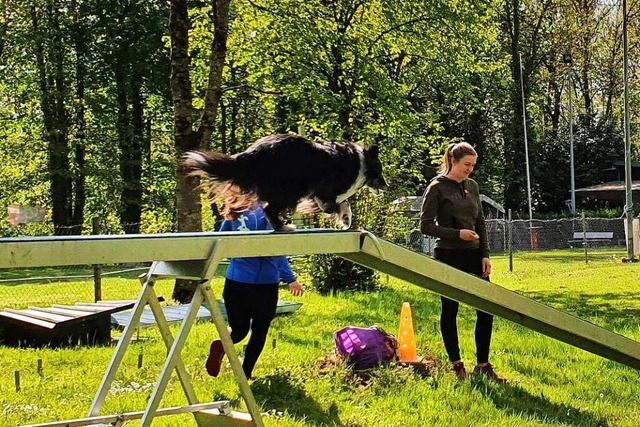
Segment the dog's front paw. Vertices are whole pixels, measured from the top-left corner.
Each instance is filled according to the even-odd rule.
[[[280,231],[291,232],[296,230],[296,226],[293,224],[284,224],[280,230]]]
[[[339,206],[339,225],[345,230],[351,228],[352,218],[352,212],[348,201],[343,201]]]

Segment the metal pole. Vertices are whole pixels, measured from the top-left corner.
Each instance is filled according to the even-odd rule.
[[[575,186],[574,154],[574,145],[573,122],[573,117],[572,94],[573,90],[572,79],[572,64],[570,64],[569,71],[569,76],[568,80],[569,86],[569,121],[570,143],[570,168],[571,190],[571,213],[574,214],[576,213]]]
[[[102,267],[100,264],[93,264],[94,288],[94,302],[102,301],[102,287],[101,285]],[[92,217],[92,235],[101,235],[101,230],[100,221],[98,217]]]
[[[588,246],[586,235],[587,230],[586,229],[586,219],[584,211],[582,213],[582,223],[583,239],[583,243],[585,259],[585,264],[588,264],[588,250],[587,246]]]
[[[509,268],[510,272],[513,272],[513,251],[512,230],[512,215],[511,217],[512,212],[510,208],[508,211],[508,242],[509,264]]]
[[[627,7],[626,0],[623,0],[623,64],[624,86],[624,126],[625,148],[625,180],[626,202],[625,211],[627,235],[627,239],[628,261],[635,261],[634,247],[633,242],[633,211],[632,188],[631,157],[630,125],[628,99],[628,50],[627,27]]]
[[[523,71],[521,54],[519,52],[520,70],[520,79],[522,100],[523,116],[524,135],[525,149],[526,167],[527,183],[528,203],[529,215],[529,224],[531,243],[531,247],[533,250],[533,239],[532,216],[531,188],[530,179],[529,157],[528,150],[527,125],[526,118],[526,108],[524,91],[523,78]]]

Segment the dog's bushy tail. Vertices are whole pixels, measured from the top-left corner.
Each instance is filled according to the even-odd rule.
[[[242,182],[243,167],[236,158],[222,153],[197,151],[190,151],[185,154],[182,161],[188,175],[203,178],[201,187],[205,189],[208,199],[212,202],[219,202],[223,203],[222,215],[227,219],[234,219],[242,212],[259,202],[255,189],[246,187]]]
[[[222,153],[197,151],[186,152],[183,158],[183,164],[189,175],[194,176],[199,176],[210,180],[222,182],[227,181],[233,181],[234,175],[233,171],[234,167],[235,159],[228,155]]]

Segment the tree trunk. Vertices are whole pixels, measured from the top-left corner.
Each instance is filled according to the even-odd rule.
[[[205,107],[202,113],[198,131],[193,131],[192,115],[193,111],[192,94],[189,66],[190,62],[188,32],[190,26],[187,0],[172,0],[170,20],[171,52],[171,89],[174,108],[174,139],[177,157],[176,178],[176,210],[177,232],[202,231],[200,193],[196,190],[200,180],[186,176],[179,161],[185,152],[203,147],[211,137],[214,128],[215,120],[222,93],[221,89],[222,75],[226,55],[229,15],[229,0],[216,0],[214,11],[214,35],[212,46],[208,84],[205,96]],[[194,281],[177,280],[173,292],[173,298],[182,303],[190,301],[197,285]]]
[[[142,200],[143,192],[141,179],[142,177],[143,149],[145,142],[144,102],[142,96],[142,90],[143,80],[142,76],[136,68],[132,69],[131,84],[131,138],[127,160],[129,172],[124,187],[123,197],[124,205],[123,220],[128,223],[127,232],[135,234],[139,233],[142,210]]]
[[[76,52],[76,100],[77,104],[76,111],[76,137],[74,149],[74,153],[77,169],[74,179],[74,188],[73,223],[77,225],[83,224],[84,220],[84,209],[86,200],[85,191],[85,179],[86,175],[85,166],[86,129],[85,106],[85,95],[84,97],[86,69],[85,64],[86,46],[85,42],[86,32],[83,26],[83,17],[76,1],[75,0],[71,3],[74,11],[74,32]]]
[[[527,198],[526,175],[521,172],[525,166],[525,143],[523,123],[523,115],[522,92],[520,85],[521,73],[526,73],[526,68],[521,66],[519,57],[520,49],[519,39],[520,35],[520,8],[518,0],[513,0],[512,3],[506,1],[506,7],[511,6],[510,17],[511,15],[510,30],[511,44],[510,54],[511,58],[512,94],[513,121],[507,126],[504,144],[505,168],[505,185],[504,196],[506,208],[516,211],[526,210],[527,204]],[[525,84],[524,91],[525,100],[528,95],[528,86]]]
[[[470,144],[475,147],[478,157],[476,165],[476,170],[482,170],[481,164],[490,157],[487,155],[485,146],[486,138],[487,121],[484,112],[480,106],[485,105],[484,98],[480,88],[482,84],[481,79],[476,75],[472,76],[472,80],[474,87],[474,96],[477,101],[478,99],[478,106],[471,111],[468,118],[468,124],[465,131],[465,140]]]
[[[7,34],[9,23],[6,17],[0,24],[0,65],[4,65],[5,61],[4,60],[4,52],[7,38]],[[4,8],[0,9],[0,13],[4,16],[9,16],[9,8],[10,6],[3,3]]]
[[[221,99],[220,108],[221,120],[219,133],[220,139],[220,143],[218,149],[223,153],[228,154],[227,131],[227,109],[225,103],[223,99]]]
[[[592,40],[594,33],[592,21],[594,18],[595,11],[594,4],[589,0],[584,0],[582,4],[582,9],[580,12],[583,21],[582,30],[582,39],[583,61],[581,72],[581,83],[585,110],[588,124],[591,122],[593,111],[593,105],[591,91],[590,75]]]
[[[230,0],[215,0],[215,5],[213,13],[214,17],[214,34],[209,62],[209,69],[208,84],[205,96],[205,106],[202,115],[198,133],[200,145],[204,144],[208,144],[214,129],[214,125],[218,109],[222,95],[222,75],[226,57],[228,32],[229,26],[229,8]]]
[[[58,5],[49,4],[45,13],[47,18],[45,22],[48,27],[41,26],[39,11],[35,6],[31,6],[31,17],[34,34],[35,51],[39,82],[44,126],[44,137],[48,144],[48,170],[50,178],[50,194],[52,206],[52,219],[56,236],[66,233],[71,222],[72,214],[72,209],[70,197],[71,183],[69,158],[67,110],[65,104],[66,89],[64,79],[64,54],[62,50],[62,37],[60,25],[58,19]],[[44,40],[50,40],[51,46],[50,51],[45,52]],[[48,64],[52,64],[52,69],[48,68]]]

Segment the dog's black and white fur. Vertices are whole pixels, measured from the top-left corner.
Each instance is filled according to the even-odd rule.
[[[326,142],[312,141],[301,136],[277,134],[261,138],[243,152],[232,156],[214,152],[193,151],[185,154],[183,162],[188,172],[205,178],[211,198],[224,203],[223,215],[231,218],[258,202],[266,203],[265,214],[275,230],[293,230],[294,226],[284,224],[283,215],[286,211],[295,209],[307,212],[320,210],[327,214],[337,216],[344,229],[351,226],[351,209],[347,199],[365,185],[377,193],[386,188],[377,146],[364,148],[354,143]]]

